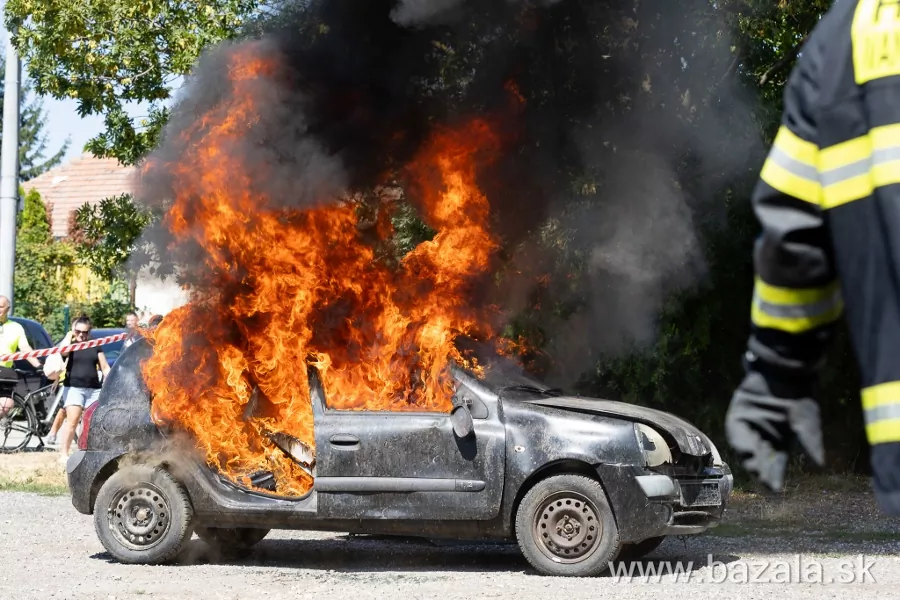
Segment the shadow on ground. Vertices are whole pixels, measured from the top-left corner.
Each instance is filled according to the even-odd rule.
[[[470,544],[451,542],[436,542],[415,538],[395,538],[360,536],[340,536],[332,538],[311,540],[266,538],[240,558],[221,556],[199,539],[190,540],[175,566],[188,566],[204,564],[226,564],[236,566],[318,570],[345,574],[400,571],[415,572],[421,571],[512,572],[528,575],[537,575],[524,558],[515,544]],[[728,564],[741,558],[731,553],[714,553],[708,548],[696,544],[683,553],[676,547],[667,551],[661,549],[634,563],[653,564],[668,570],[686,573],[705,567],[709,559]],[[90,558],[111,562],[115,561],[109,553],[97,553]],[[628,568],[630,563],[619,563]]]

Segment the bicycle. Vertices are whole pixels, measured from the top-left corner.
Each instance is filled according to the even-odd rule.
[[[25,397],[15,391],[12,392],[13,405],[4,417],[0,417],[0,454],[11,454],[27,448],[33,436],[38,436],[38,450],[43,450],[45,446],[43,439],[49,432],[58,411],[62,409],[63,388],[58,381],[32,391],[26,377],[26,388],[28,392]],[[17,375],[33,375],[35,374],[15,368]],[[52,402],[47,407],[47,400],[52,396]]]

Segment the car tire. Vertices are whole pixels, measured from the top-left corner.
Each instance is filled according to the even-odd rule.
[[[663,542],[667,536],[659,536],[650,538],[634,543],[627,543],[623,544],[618,556],[617,560],[624,561],[630,561],[637,560],[656,550]]]
[[[119,562],[134,564],[159,564],[171,561],[179,555],[192,533],[193,510],[186,491],[171,474],[161,468],[141,465],[123,468],[112,475],[99,490],[94,509],[95,530],[103,546]]]
[[[230,558],[238,558],[244,556],[250,551],[251,547],[263,540],[271,529],[243,528],[227,528],[198,526],[193,530],[203,542],[207,544],[215,557]]]
[[[567,474],[549,477],[537,483],[523,498],[516,513],[516,537],[520,548],[527,561],[540,573],[545,575],[582,577],[595,576],[604,572],[620,550],[619,534],[613,513],[602,486],[598,481],[582,475]]]

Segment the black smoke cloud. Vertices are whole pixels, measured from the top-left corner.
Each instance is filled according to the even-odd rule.
[[[260,209],[310,206],[381,185],[411,159],[433,128],[481,115],[492,120],[506,143],[502,158],[481,174],[481,185],[491,201],[495,231],[504,242],[507,279],[500,290],[486,282],[472,302],[499,304],[508,316],[531,306],[540,272],[557,268],[554,243],[539,243],[549,222],[568,232],[565,252],[581,255],[584,268],[579,311],[564,320],[552,315],[537,320],[553,340],[547,349],[559,365],[549,373],[561,384],[572,382],[599,352],[614,352],[631,340],[648,341],[654,336],[653,320],[665,295],[702,277],[704,268],[694,220],[714,204],[716,183],[740,168],[748,147],[735,157],[721,145],[734,116],[749,113],[740,95],[727,84],[710,96],[719,108],[691,104],[691,97],[709,96],[708,80],[718,78],[732,58],[703,45],[711,26],[691,24],[691,6],[709,12],[708,2],[546,0],[318,0],[285,3],[281,12],[249,27],[245,38],[209,51],[195,68],[177,102],[159,148],[148,158],[137,199],[163,210],[177,189],[170,165],[181,163],[195,140],[182,135],[202,115],[216,110],[229,96],[229,57],[249,44],[278,59],[279,71],[257,83],[258,120],[232,152],[247,166],[242,174],[268,203]],[[146,233],[163,252],[162,274],[177,266],[189,282],[199,249],[171,243],[164,229]],[[680,165],[691,152],[695,162],[715,164],[714,171],[698,189],[683,185]],[[556,296],[565,300],[572,290],[557,282]],[[590,173],[592,180],[578,188],[579,173]],[[702,114],[715,115],[705,127]],[[519,104],[511,84],[525,100]]]
[[[392,20],[401,26],[439,25],[456,23],[466,17],[465,0],[401,0],[392,10],[390,14]],[[549,6],[562,0],[542,0],[536,3],[539,6]],[[510,5],[525,0],[506,0]]]

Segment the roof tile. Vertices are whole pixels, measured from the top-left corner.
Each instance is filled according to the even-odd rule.
[[[135,167],[123,166],[114,158],[98,158],[88,152],[73,160],[48,171],[22,184],[26,192],[36,188],[43,200],[51,209],[51,229],[54,237],[64,238],[69,236],[68,226],[71,213],[86,203],[97,204],[105,198],[133,191]]]

